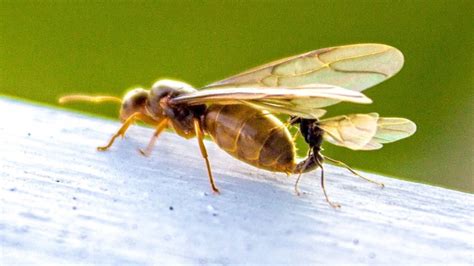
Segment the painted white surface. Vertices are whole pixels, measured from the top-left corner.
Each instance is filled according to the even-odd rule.
[[[293,193],[294,177],[271,173],[248,166],[230,157],[212,143],[207,144],[217,184],[223,193],[218,196],[211,194],[204,165],[195,140],[185,140],[166,132],[159,140],[151,158],[143,158],[136,149],[144,147],[152,133],[151,129],[134,127],[107,152],[97,152],[94,147],[104,144],[118,127],[118,123],[0,98],[0,264],[60,264],[64,263],[101,264],[215,263],[220,264],[242,263],[329,264],[346,263],[375,264],[438,264],[455,263],[473,265],[474,247],[473,195],[435,187],[376,176],[367,175],[387,184],[384,190],[348,174],[342,169],[327,165],[327,189],[331,198],[342,205],[341,210],[333,210],[323,199],[317,171],[303,177],[301,189],[307,193],[299,197]]]

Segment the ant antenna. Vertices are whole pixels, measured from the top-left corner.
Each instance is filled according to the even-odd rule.
[[[121,104],[122,104],[122,99],[119,98],[114,96],[99,96],[79,95],[69,95],[59,98],[59,103],[62,104],[78,101],[89,102],[97,103],[108,102],[115,102]]]
[[[346,164],[342,162],[331,158],[324,155],[322,155],[324,158],[336,164],[345,168],[353,174],[367,181],[375,184],[381,187],[382,188],[384,188],[385,185],[383,183],[375,181],[371,179],[365,177],[361,175],[354,170]]]

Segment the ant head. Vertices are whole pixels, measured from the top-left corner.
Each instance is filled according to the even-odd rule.
[[[120,112],[120,120],[123,122],[134,113],[139,112],[145,114],[147,113],[146,106],[149,95],[149,91],[142,88],[135,88],[128,92],[127,92],[122,101],[122,104]]]
[[[164,79],[159,81],[154,84],[151,90],[146,90],[142,88],[135,88],[126,93],[123,99],[113,96],[96,96],[77,94],[79,95],[67,95],[60,98],[58,102],[62,104],[79,101],[96,103],[109,102],[121,103],[120,116],[120,120],[123,122],[133,114],[138,112],[146,115],[150,115],[155,118],[174,117],[175,110],[170,105],[168,100],[179,95],[190,93],[196,91],[196,90],[186,83],[178,81]]]

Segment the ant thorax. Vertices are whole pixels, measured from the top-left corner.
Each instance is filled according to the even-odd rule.
[[[194,126],[194,120],[195,118],[199,119],[205,113],[205,105],[190,106],[186,104],[171,104],[170,100],[181,95],[191,93],[197,91],[193,87],[186,83],[172,80],[159,80],[153,85],[151,91],[150,89],[147,105],[147,110],[153,117],[166,118],[170,121],[177,134],[183,137],[188,138],[194,137],[195,133]]]

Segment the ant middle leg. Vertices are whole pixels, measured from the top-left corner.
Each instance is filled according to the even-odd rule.
[[[169,119],[163,119],[163,120],[159,122],[151,139],[150,140],[150,141],[145,149],[139,149],[139,152],[146,157],[150,155],[153,147],[155,144],[157,139],[162,132],[167,128],[168,120]]]
[[[204,158],[206,165],[209,179],[211,187],[213,191],[214,192],[218,194],[220,193],[219,190],[215,184],[211,169],[210,163],[208,157],[207,151],[205,147],[203,139],[204,139],[203,132],[201,128],[200,122],[198,119],[194,119],[194,126],[200,149],[203,158]]]

